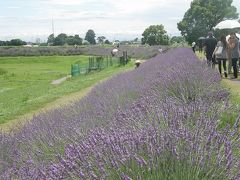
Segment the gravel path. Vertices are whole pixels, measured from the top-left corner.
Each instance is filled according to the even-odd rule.
[[[54,80],[53,80],[51,84],[56,85],[60,84],[65,81],[69,78],[71,78],[71,75],[69,75],[60,79]]]

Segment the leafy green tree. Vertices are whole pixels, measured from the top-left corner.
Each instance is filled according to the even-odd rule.
[[[75,45],[75,40],[74,36],[68,36],[67,39],[67,44],[70,45]]]
[[[22,39],[14,39],[10,40],[10,45],[13,46],[17,46],[26,45],[27,43],[26,42],[21,40]]]
[[[54,41],[55,37],[54,39],[54,34],[50,34],[52,35],[49,35],[47,42],[49,45],[53,45],[54,43]]]
[[[184,42],[184,37],[182,36],[173,36],[170,41],[172,43],[179,43]]]
[[[0,39],[0,46],[5,46],[6,44],[6,42],[5,41],[1,41]]]
[[[80,35],[77,35],[73,36],[68,36],[67,39],[67,44],[70,45],[81,45],[82,43],[82,39],[78,36]]]
[[[104,36],[100,36],[97,38],[98,42],[98,43],[103,44],[105,39],[107,38]]]
[[[143,36],[142,40],[142,44],[149,44],[150,46],[153,45],[167,45],[169,42],[169,38],[167,34],[165,33],[168,33],[164,30],[164,26],[162,25],[152,25],[150,26],[146,29],[145,30],[142,35]]]
[[[85,40],[89,42],[91,44],[96,44],[95,38],[96,36],[93,30],[89,29],[91,30],[88,30],[85,36]]]
[[[75,44],[78,45],[82,45],[83,39],[79,37],[80,36],[76,34],[74,37],[74,46]]]
[[[236,7],[232,6],[232,0],[193,0],[191,3],[190,9],[188,9],[183,18],[178,24],[178,28],[181,32],[181,34],[185,37],[188,42],[189,43],[190,43],[197,40],[199,36],[206,36],[207,32],[213,30],[213,29],[217,24],[223,20],[228,19],[237,19],[238,15]]]
[[[107,44],[111,44],[109,40],[105,40],[105,42],[103,43]]]
[[[67,43],[67,38],[68,36],[66,34],[62,33],[58,35],[54,40],[54,46],[61,46]]]

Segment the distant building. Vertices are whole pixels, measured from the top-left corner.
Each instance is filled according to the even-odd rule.
[[[23,45],[23,47],[32,47],[32,45],[30,44],[26,44],[28,45]]]
[[[23,47],[39,47],[39,45],[27,44],[28,45],[23,45]]]

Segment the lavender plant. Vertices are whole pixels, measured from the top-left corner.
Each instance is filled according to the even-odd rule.
[[[227,126],[221,130],[218,127],[221,114],[229,108],[228,101],[229,92],[221,87],[219,74],[198,60],[191,50],[183,48],[179,48],[153,58],[134,71],[121,74],[95,87],[89,95],[80,101],[73,103],[71,107],[62,108],[47,114],[38,115],[22,128],[7,135],[3,133],[0,136],[1,168],[1,179],[240,179],[239,170],[240,166],[239,151],[239,142],[240,138],[238,130]]]
[[[111,51],[114,47],[106,47],[97,45],[95,46],[81,46],[76,48],[71,46],[67,47],[1,47],[0,50],[0,56],[6,57],[4,56],[40,56],[65,55],[86,55],[107,56],[111,55]],[[152,57],[159,53],[158,49],[162,48],[164,52],[169,47],[161,46],[154,46],[148,47],[140,45],[138,46],[133,46],[121,45],[117,54],[118,57],[122,56],[122,51],[127,51],[129,56],[136,58],[140,58],[145,59]]]

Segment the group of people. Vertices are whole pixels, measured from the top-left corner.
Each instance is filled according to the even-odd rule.
[[[230,33],[230,37],[227,38],[225,35],[222,35],[219,41],[214,37],[212,32],[208,32],[208,36],[205,40],[204,45],[205,46],[206,58],[209,65],[210,66],[214,67],[216,63],[218,64],[218,68],[221,76],[222,74],[222,66],[223,64],[224,73],[224,77],[228,77],[229,72],[230,74],[233,68],[233,77],[230,78],[235,80],[238,76],[238,66],[240,69],[240,43],[238,38],[234,32]],[[226,63],[228,60],[228,73]]]

